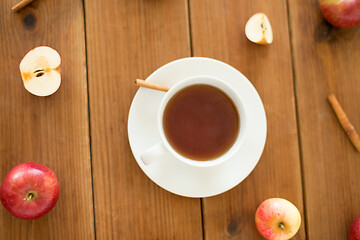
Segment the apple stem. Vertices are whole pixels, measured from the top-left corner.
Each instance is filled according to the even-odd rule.
[[[33,198],[33,194],[31,192],[28,196],[28,200],[31,200]]]
[[[279,228],[280,226],[281,230],[285,230],[285,227],[283,223],[281,223],[283,222],[279,223]]]
[[[37,198],[37,193],[34,191],[29,191],[26,195],[24,199],[22,200],[27,201],[31,201]]]

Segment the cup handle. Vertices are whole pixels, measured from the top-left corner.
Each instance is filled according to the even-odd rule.
[[[167,152],[167,150],[162,142],[159,143],[153,146],[148,149],[143,153],[140,156],[140,158],[145,165],[149,165],[154,162],[162,156]]]

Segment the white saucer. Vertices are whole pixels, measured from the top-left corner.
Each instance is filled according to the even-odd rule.
[[[140,167],[149,178],[161,187],[171,192],[182,196],[191,197],[207,197],[216,195],[224,192],[234,187],[246,178],[255,167],[262,153],[265,144],[267,127],[264,107],[258,94],[253,86],[244,75],[232,67],[220,61],[208,58],[193,57],[180,59],[169,63],[163,66],[150,75],[146,80],[169,86],[173,85],[177,82],[189,77],[196,75],[209,75],[222,79],[232,86],[240,95],[245,104],[248,115],[248,129],[243,143],[239,150],[232,158],[221,164],[210,168],[199,168],[189,166],[173,157],[170,153],[150,165],[145,166],[140,159],[140,155],[152,146],[160,142],[160,136],[157,125],[157,114],[160,101],[166,93],[144,88],[140,88],[136,94],[131,105],[128,120],[128,135],[131,148],[134,156]]]

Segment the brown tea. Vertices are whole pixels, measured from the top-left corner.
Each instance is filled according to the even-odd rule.
[[[163,125],[165,136],[170,144],[179,154],[191,159],[203,161],[210,160],[218,157],[227,152],[233,145],[238,135],[240,124],[239,114],[232,100],[220,89],[208,85],[200,84],[196,84],[185,88],[176,93],[168,102],[163,115]]]

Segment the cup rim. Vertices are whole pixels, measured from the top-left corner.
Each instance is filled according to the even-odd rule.
[[[224,162],[232,157],[239,149],[245,137],[246,133],[247,117],[246,108],[244,103],[240,96],[233,87],[220,78],[208,75],[196,75],[184,79],[178,82],[172,86],[162,99],[158,110],[158,114],[157,118],[158,124],[158,129],[160,133],[161,140],[167,150],[177,159],[185,163],[186,164],[198,167],[208,167],[215,166]],[[216,158],[207,160],[197,160],[186,157],[180,154],[171,146],[166,137],[163,127],[163,114],[166,106],[168,102],[177,92],[186,87],[199,84],[203,84],[212,86],[217,88],[224,92],[233,102],[238,111],[239,117],[241,121],[236,140],[227,152]],[[211,83],[202,82],[197,79],[203,79],[205,78],[217,82],[221,85],[225,86],[226,90],[223,88],[215,85]]]

